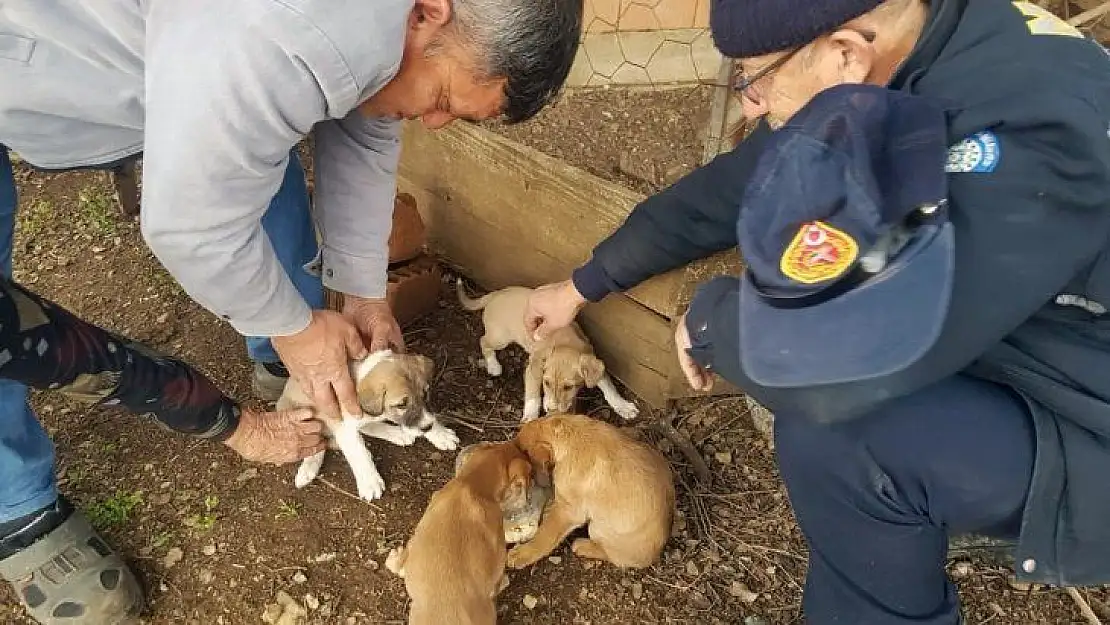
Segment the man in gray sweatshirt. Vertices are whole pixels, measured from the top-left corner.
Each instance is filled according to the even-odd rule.
[[[509,123],[528,119],[547,104],[565,80],[575,53],[581,24],[582,0],[51,0],[4,0],[0,5],[0,262],[8,274],[16,199],[7,149],[34,167],[49,170],[108,167],[143,156],[142,233],[156,256],[193,299],[244,335],[255,367],[255,388],[272,395],[290,374],[307,385],[319,405],[355,412],[359,410],[346,359],[391,346],[403,348],[399,329],[385,300],[388,252],[401,119],[419,119],[433,129],[457,119],[480,120],[503,116]],[[41,623],[117,623],[138,610],[131,573],[118,580],[94,557],[72,562],[63,574],[50,563],[76,540],[53,531],[66,519],[57,509],[53,447],[26,402],[26,387],[2,382],[0,402],[0,543],[11,533],[39,548],[32,559],[26,549],[0,562],[0,571],[14,581],[22,602]],[[315,207],[310,213],[303,172],[292,148],[311,131],[315,141]],[[343,312],[323,311],[322,284],[346,295]],[[111,550],[101,542],[85,555]]]

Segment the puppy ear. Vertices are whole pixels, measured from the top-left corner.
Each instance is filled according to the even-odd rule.
[[[386,393],[385,388],[369,388],[364,391],[360,389],[359,396],[359,403],[365,413],[371,416],[377,417],[383,415],[385,408],[385,401]]]
[[[540,441],[525,451],[531,462],[533,468],[537,475],[549,475],[553,467],[553,451],[550,443],[544,441]]]
[[[596,387],[605,372],[605,364],[598,358],[589,354],[583,354],[579,360],[579,372],[583,379],[587,387],[592,388]]]
[[[507,487],[500,503],[511,509],[520,507],[527,503],[528,492],[531,486],[532,478],[532,466],[526,458],[520,457],[512,460],[507,467],[508,479]]]
[[[430,383],[435,372],[435,363],[428,357],[420,354],[417,358],[418,365],[420,370],[421,376],[426,386]]]

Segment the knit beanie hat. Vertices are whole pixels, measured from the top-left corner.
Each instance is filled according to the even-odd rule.
[[[710,17],[711,35],[718,50],[727,58],[744,58],[762,55],[805,44],[847,22],[876,8],[883,0],[711,0]]]

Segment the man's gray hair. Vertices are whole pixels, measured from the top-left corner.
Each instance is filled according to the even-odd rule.
[[[582,26],[583,0],[453,0],[455,31],[477,56],[478,70],[488,78],[507,78],[505,116],[507,122],[514,123],[530,119],[553,99],[564,83],[574,61]]]

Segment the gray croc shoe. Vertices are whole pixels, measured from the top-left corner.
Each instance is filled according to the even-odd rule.
[[[257,398],[267,402],[276,402],[281,396],[289,377],[283,366],[278,363],[255,363],[252,374],[252,390]]]
[[[131,625],[137,622],[144,605],[143,594],[134,575],[122,560],[95,531],[80,512],[74,511],[57,527],[21,550],[0,561],[0,574],[12,585],[29,615],[42,625]]]

